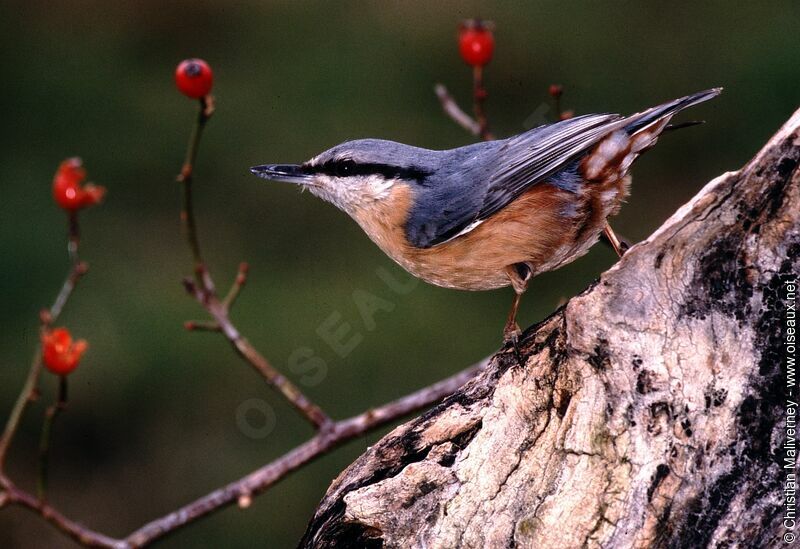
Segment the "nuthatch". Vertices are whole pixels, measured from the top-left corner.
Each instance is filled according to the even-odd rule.
[[[533,276],[557,268],[585,254],[604,231],[620,255],[623,251],[606,218],[617,213],[630,188],[629,167],[639,154],[652,147],[673,116],[681,110],[719,95],[721,88],[714,88],[678,99],[627,117],[615,114],[589,114],[545,125],[506,139],[478,143],[450,150],[435,151],[383,140],[367,139],[344,142],[299,165],[275,164],[252,167],[251,171],[262,178],[298,184],[349,214],[387,255],[415,276],[438,286],[467,290],[487,290],[511,285],[516,294],[503,334],[509,340],[520,332],[515,320],[520,298]]]

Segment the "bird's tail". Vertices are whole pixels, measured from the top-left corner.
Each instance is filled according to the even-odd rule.
[[[682,110],[715,97],[721,93],[723,88],[719,87],[706,90],[677,99],[649,109],[643,112],[635,114],[625,119],[626,123],[624,127],[625,131],[630,135],[641,132],[655,125],[663,125],[656,134],[660,133],[667,124],[672,116]]]
[[[616,174],[615,177],[620,178],[626,174],[633,161],[641,154],[653,146],[662,132],[666,130],[671,119],[678,112],[688,107],[715,97],[720,94],[723,88],[714,88],[705,91],[683,97],[616,121],[608,134],[588,155],[584,161],[584,176],[588,179],[604,178],[611,174]],[[627,133],[627,138],[622,138],[621,132]]]

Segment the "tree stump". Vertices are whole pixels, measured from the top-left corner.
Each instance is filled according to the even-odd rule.
[[[301,547],[522,547],[545,548],[586,547],[770,547],[784,544],[787,484],[796,464],[793,432],[786,429],[798,396],[787,383],[788,318],[794,318],[792,283],[800,268],[800,110],[743,169],[716,177],[644,242],[635,246],[594,284],[521,337],[518,352],[508,347],[495,354],[486,370],[429,412],[394,429],[335,479],[310,522]]]

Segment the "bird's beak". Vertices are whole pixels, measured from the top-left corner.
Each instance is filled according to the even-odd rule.
[[[272,164],[270,165],[263,165],[250,168],[251,173],[268,180],[298,184],[310,184],[312,177],[303,171],[302,166],[291,164]]]

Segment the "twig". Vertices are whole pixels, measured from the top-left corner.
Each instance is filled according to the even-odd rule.
[[[38,382],[40,375],[42,366],[41,359],[41,347],[37,346],[29,371],[28,376],[11,412],[7,421],[2,438],[0,438],[0,479],[4,474],[5,459],[9,448],[18,427],[23,414],[28,404],[36,399]]]
[[[206,321],[186,321],[184,324],[184,328],[188,331],[201,331],[220,332],[221,330],[220,326],[216,322]]]
[[[473,68],[473,108],[476,120],[479,127],[479,131],[478,135],[485,141],[489,141],[495,138],[489,130],[488,120],[485,111],[484,104],[488,96],[488,93],[483,84],[483,66],[476,64]]]
[[[443,84],[436,84],[434,90],[439,100],[443,110],[451,119],[471,134],[475,136],[480,136],[481,132],[480,124],[460,108],[455,100]]]
[[[224,299],[223,304],[227,310],[231,309],[240,293],[247,280],[247,276],[249,271],[249,266],[246,262],[241,262],[236,277],[228,293]]]
[[[68,254],[71,265],[76,265],[79,261],[78,254],[78,250],[80,242],[80,231],[78,219],[78,210],[70,210],[68,213]]]
[[[382,406],[344,420],[335,422],[328,431],[319,433],[302,445],[297,447],[270,463],[240,479],[214,491],[177,510],[151,522],[129,535],[125,540],[129,547],[141,547],[225,506],[238,502],[242,497],[246,501],[270,487],[295,470],[348,441],[382,425],[437,402],[460,387],[487,365],[487,359],[446,379]]]
[[[489,94],[483,85],[483,74],[482,67],[476,65],[473,69],[473,109],[475,113],[475,118],[471,117],[460,107],[444,85],[439,83],[435,85],[434,90],[444,112],[456,123],[472,135],[480,138],[486,141],[495,139],[494,135],[489,131],[488,119],[485,113],[484,102]]]
[[[482,79],[479,84],[476,79],[474,86],[475,91],[474,98],[474,110],[479,117],[480,122],[469,115],[461,108],[443,84],[436,84],[434,90],[445,114],[449,116],[454,122],[463,128],[472,135],[480,138],[486,141],[495,139],[492,133],[488,131],[488,121],[483,108],[483,101],[485,97],[486,90],[482,87]],[[481,94],[478,94],[477,89],[483,90]],[[476,67],[475,75],[481,67]],[[483,99],[479,99],[479,95],[483,95]]]
[[[28,405],[38,398],[38,382],[43,368],[41,342],[35,349],[28,375],[22,390],[9,416],[0,443],[0,507],[7,504],[17,504],[36,512],[49,522],[78,542],[89,547],[113,547],[117,549],[124,547],[111,538],[90,530],[69,519],[45,502],[43,497],[46,484],[47,451],[51,426],[62,403],[66,401],[66,383],[63,377],[59,389],[59,402],[47,410],[40,448],[40,465],[39,494],[38,498],[18,488],[5,474],[4,466],[8,451],[19,426],[22,417]],[[88,272],[88,266],[79,259],[79,227],[77,215],[71,211],[68,221],[68,250],[71,266],[66,278],[52,306],[40,313],[40,337],[57,320],[79,281]]]
[[[184,287],[208,313],[213,319],[213,323],[226,338],[241,357],[258,371],[268,383],[279,391],[287,400],[293,406],[318,429],[323,430],[330,428],[333,422],[324,412],[309,399],[287,378],[275,368],[271,364],[238,330],[230,320],[229,313],[223,302],[219,300],[216,293],[197,286],[191,279],[184,279]],[[206,271],[198,275],[203,279],[210,277]]]
[[[49,320],[45,323],[52,324],[59,317],[63,309],[73,292],[80,278],[88,272],[88,265],[84,262],[77,260],[77,251],[74,252],[76,258],[59,293],[56,298],[53,305],[48,311]]]
[[[40,313],[40,335],[44,334],[47,328],[57,320],[79,281],[88,272],[88,265],[80,260],[78,255],[79,241],[79,225],[76,213],[71,213],[68,222],[68,252],[71,262],[71,266],[66,278],[52,306]],[[24,386],[18,397],[6,423],[3,434],[0,438],[0,479],[4,474],[5,459],[25,410],[29,404],[38,397],[38,384],[42,368],[41,344],[37,344]]]
[[[49,450],[52,428],[56,418],[59,413],[66,408],[67,402],[67,376],[61,376],[59,380],[57,401],[51,405],[46,409],[40,441],[39,454],[39,471],[37,485],[37,495],[40,501],[45,502],[46,496],[48,473]]]
[[[200,99],[197,119],[193,127],[190,137],[184,162],[180,173],[176,179],[183,187],[181,219],[185,236],[192,253],[196,268],[203,264],[195,220],[193,211],[192,188],[193,171],[199,149],[199,145],[204,127],[214,111],[213,97],[209,95]]]
[[[203,130],[213,111],[213,101],[210,95],[201,100],[197,119],[191,134],[184,163],[177,179],[183,186],[183,200],[181,218],[186,237],[194,259],[194,280],[184,280],[184,287],[212,317],[214,323],[203,325],[223,333],[239,355],[255,368],[272,387],[276,388],[317,430],[325,430],[334,423],[323,411],[301,392],[299,388],[281,373],[241,335],[230,319],[230,308],[246,282],[247,264],[242,263],[234,283],[224,300],[219,300],[212,277],[205,265],[201,251],[194,214],[191,189],[195,163]],[[186,327],[202,327],[197,323],[191,323]]]
[[[5,477],[0,477],[0,484],[3,490],[0,495],[0,508],[2,503],[19,505],[36,513],[77,542],[87,547],[97,547],[119,549],[129,549],[129,545],[124,541],[114,539],[92,530],[68,518],[53,507],[18,487]]]

